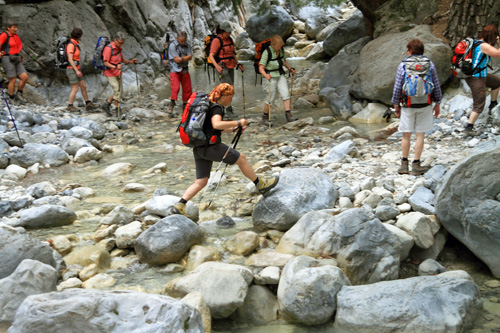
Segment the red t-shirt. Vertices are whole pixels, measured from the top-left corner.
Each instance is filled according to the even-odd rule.
[[[21,52],[22,48],[22,43],[19,36],[17,34],[13,35],[8,33],[9,32],[2,32],[0,35],[0,44],[2,44],[2,48],[4,50],[5,54],[18,54]],[[7,33],[9,36],[9,45],[3,45],[6,42],[7,38]]]
[[[222,39],[223,45],[221,49],[220,41],[218,38],[214,38],[211,44],[210,53],[214,53],[214,58],[218,57],[221,58],[234,57],[230,59],[223,59],[219,61],[224,63],[227,68],[236,68],[237,64],[237,60],[236,59],[234,43],[231,42],[230,38],[226,39],[222,38],[222,34],[217,35]],[[219,51],[220,48],[220,53]]]
[[[103,61],[108,62],[114,65],[117,65],[124,61],[122,53],[122,48],[115,46],[113,42],[112,42],[106,46],[103,51]],[[119,69],[111,68],[108,69],[104,70],[104,75],[107,77],[117,77],[123,75]]]
[[[73,53],[73,59],[76,63],[76,61],[80,62],[80,49],[77,47],[76,46],[80,43],[74,39],[71,39],[71,43],[68,43],[66,49],[67,54]],[[77,66],[76,64],[77,69],[80,69],[80,64],[78,64]],[[73,68],[70,66],[66,67],[69,68]]]

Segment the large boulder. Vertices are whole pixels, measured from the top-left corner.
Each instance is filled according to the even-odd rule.
[[[44,264],[38,261],[25,258],[11,275],[3,279],[0,279],[0,331],[2,331],[2,327],[10,325],[18,308],[27,296],[46,293],[56,290],[58,272],[52,266]]]
[[[332,256],[337,260],[338,264],[345,272],[350,281],[354,284],[363,284],[398,278],[400,257],[399,250],[400,244],[392,233],[388,231],[372,212],[361,208],[348,210],[335,216],[323,211],[311,212],[305,215],[289,230],[282,237],[276,249],[279,252],[297,255],[306,255],[317,257]]]
[[[405,32],[388,34],[371,41],[363,48],[360,55],[358,67],[352,75],[353,85],[350,92],[357,98],[375,101],[379,101],[385,104],[391,104],[391,101],[395,78],[398,66],[404,59],[407,53],[406,46],[411,39],[418,38],[423,42],[425,47],[425,55],[429,57],[434,63],[436,67],[440,83],[444,83],[449,76],[449,63],[451,56],[451,49],[446,43],[432,34],[429,26],[422,25]]]
[[[287,264],[283,270],[278,289],[278,299],[281,311],[285,320],[310,325],[315,325],[324,323],[331,319],[336,309],[336,302],[337,294],[343,286],[350,286],[350,282],[341,269],[337,267],[329,265],[321,265],[319,261],[313,258],[306,256],[300,256],[293,259]]]
[[[361,12],[358,10],[348,19],[340,24],[331,31],[324,41],[323,47],[326,54],[333,57],[345,46],[358,40],[366,36],[365,27],[365,20]]]
[[[293,30],[294,23],[292,18],[290,16],[281,6],[271,5],[270,9],[265,14],[261,16],[257,14],[250,17],[246,23],[246,30],[250,38],[257,43],[276,34],[281,36],[285,39],[290,36]]]
[[[112,332],[116,333],[125,332],[204,332],[201,315],[197,310],[181,301],[167,296],[128,291],[105,291],[78,289],[67,289],[63,291],[30,296],[23,302],[16,314],[13,324],[8,331],[15,332]]]
[[[22,228],[13,228],[2,223],[0,223],[0,279],[8,276],[12,274],[23,260],[28,259],[36,260],[51,266],[59,271],[63,262],[60,255],[46,243],[30,237]]]
[[[157,222],[151,227],[141,234],[136,240],[134,247],[140,261],[154,266],[158,266],[179,260],[193,245],[200,244],[203,238],[203,234],[199,226],[189,219],[182,215],[173,215],[162,219]]]
[[[68,163],[69,159],[69,155],[62,149],[58,146],[50,144],[26,143],[22,149],[10,155],[11,160],[11,164],[16,164],[21,166],[25,168],[29,167],[36,163],[39,163],[43,165],[47,164],[51,166],[60,166]]]
[[[225,318],[232,314],[235,310],[242,306],[248,291],[249,286],[253,279],[253,274],[249,269],[242,266],[218,262],[205,262],[199,266],[193,271],[187,275],[170,281],[165,287],[165,293],[174,297],[183,297],[188,294],[195,291],[201,293],[209,308],[211,313],[214,318]]]
[[[75,212],[64,206],[47,204],[40,206],[26,209],[19,212],[20,219],[16,226],[20,226],[31,229],[53,227],[67,225],[73,223],[77,217]]]
[[[255,228],[260,229],[270,228],[285,231],[291,228],[302,216],[308,212],[328,208],[332,208],[338,198],[338,193],[333,183],[327,174],[318,169],[311,168],[305,169],[294,168],[292,169],[286,169],[281,173],[279,183],[266,197],[262,197],[255,206],[253,213],[253,223]]]
[[[343,287],[337,296],[337,311],[334,325],[335,331],[346,332],[465,332],[471,325],[475,315],[481,307],[481,298],[479,288],[471,279],[452,278],[443,276],[416,277],[402,280],[380,282],[375,284],[361,286]]]
[[[500,250],[500,171],[498,167],[500,163],[500,145],[493,149],[488,151],[476,153],[460,162],[448,171],[436,189],[435,200],[436,215],[444,228],[467,247],[480,259],[487,265],[495,276],[500,277],[500,261],[498,257]]]

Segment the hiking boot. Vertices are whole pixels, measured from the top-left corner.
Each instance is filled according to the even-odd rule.
[[[489,106],[489,109],[490,111],[498,105],[498,102],[496,101],[492,101]]]
[[[170,215],[179,214],[179,215],[183,215],[189,218],[189,217],[186,213],[186,204],[179,202],[176,203],[168,209],[167,213]]]
[[[478,130],[474,130],[474,128],[472,127],[466,127],[463,133],[464,134],[464,138],[472,136],[473,137],[478,136],[482,133]]]
[[[87,111],[94,110],[98,108],[99,108],[99,106],[95,104],[94,104],[91,102],[90,102],[86,104],[85,108]]]
[[[272,127],[272,124],[269,119],[269,118],[268,114],[263,114],[262,117],[262,124],[266,126],[269,126],[270,122],[271,124]]]
[[[406,160],[407,161],[401,160],[401,165],[398,170],[398,174],[408,174],[409,172],[409,162],[410,161]]]
[[[110,107],[111,103],[110,102],[106,102],[102,104],[101,107],[108,117],[112,117],[112,112],[111,114]]]
[[[292,122],[297,120],[299,119],[295,117],[291,114],[290,110],[289,112],[285,112],[285,114],[287,122]]]
[[[426,173],[430,168],[431,167],[427,167],[421,166],[420,161],[418,162],[413,162],[412,165],[411,175],[417,176]]]
[[[68,105],[68,106],[67,110],[71,112],[75,112],[80,110],[79,109],[72,105]]]
[[[168,106],[167,113],[172,114],[173,114],[174,109],[175,105],[175,101],[171,101]]]
[[[264,196],[273,188],[278,184],[279,180],[279,176],[274,176],[274,177],[266,179],[267,178],[259,178],[259,182],[256,186],[257,190]]]
[[[23,94],[18,92],[14,95],[17,100],[22,104],[28,103],[26,102],[28,101],[24,98]]]

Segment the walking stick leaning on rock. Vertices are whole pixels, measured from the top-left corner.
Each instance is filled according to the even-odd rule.
[[[233,138],[231,142],[231,144],[227,149],[223,157],[223,158],[218,165],[216,169],[214,174],[218,174],[217,173],[221,166],[223,162],[223,160],[226,156],[231,148],[235,149],[243,131],[243,127],[239,127],[237,132]],[[207,206],[207,210],[209,208],[215,197],[216,192],[219,186],[223,176],[225,172],[228,165],[227,162],[223,171],[217,182],[216,188],[215,188],[211,198]],[[209,187],[210,186],[207,186],[204,191],[201,197],[200,198],[200,202],[201,202],[206,193],[206,192]]]
[[[0,82],[0,88],[2,92],[2,95],[7,107],[12,121],[16,132],[20,143],[21,149],[23,146],[23,144],[18,131],[14,118],[11,111],[10,107],[3,89],[3,84],[4,83]]]

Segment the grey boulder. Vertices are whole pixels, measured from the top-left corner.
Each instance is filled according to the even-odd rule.
[[[55,145],[48,144],[30,143],[26,143],[23,148],[17,152],[11,154],[11,164],[16,164],[26,168],[36,163],[45,164],[52,166],[60,166],[66,164],[69,160],[69,156],[64,150],[59,147]]]
[[[20,219],[16,226],[20,226],[31,229],[60,226],[70,224],[75,221],[77,217],[75,212],[64,206],[47,204],[40,206],[26,209],[19,212]]]
[[[270,9],[264,15],[260,16],[257,14],[250,17],[246,23],[246,31],[248,32],[248,36],[255,42],[260,42],[267,38],[269,38],[276,34],[281,36],[285,39],[290,36],[293,30],[294,23],[293,20],[287,12],[281,6],[271,5]]]

